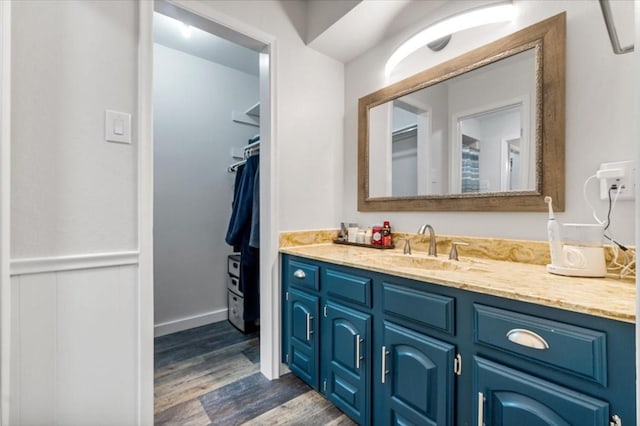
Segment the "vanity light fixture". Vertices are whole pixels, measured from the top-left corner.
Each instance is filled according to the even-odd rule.
[[[181,33],[183,37],[188,39],[189,38],[191,37],[192,29],[192,27],[191,26],[184,23],[181,23]]]
[[[418,49],[426,45],[434,45],[433,50],[440,50],[445,46],[449,39],[451,34],[467,29],[491,23],[506,22],[513,20],[516,14],[515,6],[509,2],[508,4],[500,3],[478,8],[471,9],[460,14],[454,15],[427,27],[406,41],[395,50],[388,60],[385,67],[385,73],[388,77],[395,67],[405,58]],[[443,43],[437,43],[442,40]]]

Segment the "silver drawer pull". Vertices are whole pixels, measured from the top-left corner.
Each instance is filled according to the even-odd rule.
[[[382,346],[381,351],[382,355],[381,368],[381,383],[385,385],[386,379],[386,377],[389,372],[387,369],[386,364],[386,359],[389,354],[389,351],[387,351],[386,346]]]
[[[355,340],[356,348],[356,352],[355,356],[356,360],[356,366],[355,368],[359,370],[361,361],[364,359],[361,355],[361,345],[364,341],[365,340],[360,337],[360,335],[356,335]]]
[[[524,329],[511,329],[506,335],[510,341],[519,345],[531,348],[540,350],[544,350],[549,349],[549,345],[543,337],[536,333],[532,331]]]
[[[311,340],[311,334],[313,334],[313,332],[311,328],[311,321],[315,318],[308,313],[306,313],[306,340],[309,341]]]
[[[479,391],[478,396],[478,409],[477,413],[478,417],[478,423],[477,421],[478,426],[484,426],[484,403],[485,399],[483,393]]]
[[[304,279],[306,276],[305,272],[303,270],[299,269],[297,269],[293,274],[293,275],[295,278]]]

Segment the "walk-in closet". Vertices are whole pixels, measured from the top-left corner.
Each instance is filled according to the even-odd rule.
[[[223,403],[218,394],[225,385],[244,380],[257,380],[260,375],[259,333],[260,161],[260,51],[219,35],[221,31],[214,23],[164,2],[157,2],[154,17],[153,113],[154,153],[154,289],[155,335],[154,344],[156,424],[176,423],[187,406],[206,419]]]

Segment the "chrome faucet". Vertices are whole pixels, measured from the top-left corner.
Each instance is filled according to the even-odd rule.
[[[436,243],[436,239],[435,232],[432,226],[428,224],[426,224],[421,226],[418,232],[420,234],[425,234],[428,229],[429,233],[429,244],[428,255],[436,257],[437,255]]]

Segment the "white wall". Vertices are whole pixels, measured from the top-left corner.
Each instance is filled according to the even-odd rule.
[[[495,131],[482,130],[483,134],[474,137],[480,139],[480,185],[481,191],[500,191],[500,138],[519,138],[521,127],[527,141],[525,154],[530,160],[529,165],[530,189],[535,188],[535,107],[536,103],[535,84],[535,50],[528,50],[498,62],[452,79],[449,85],[449,115],[465,115],[502,107],[509,103],[522,102],[522,113],[508,121],[511,125],[506,125],[503,134],[498,133],[500,128],[495,126]],[[490,126],[489,118],[478,118],[483,126]],[[487,147],[487,138],[495,139],[497,145]]]
[[[135,1],[21,1],[12,3],[12,136],[11,205],[12,257],[11,424],[118,425],[136,423],[138,379],[138,323],[136,175],[137,130],[134,124],[132,146],[104,142],[104,109],[112,109],[133,113],[132,123],[136,124],[138,7]]]
[[[11,225],[12,229],[11,257],[15,258],[38,257],[135,249],[136,245],[136,129],[134,123],[132,146],[104,142],[104,109],[134,113],[136,108],[137,10],[135,2],[69,1],[20,1],[13,4],[13,87],[12,106],[13,116]]]
[[[417,125],[417,117],[416,113],[394,105],[393,110],[393,124],[392,131],[396,131],[412,125]]]
[[[448,160],[449,114],[449,92],[447,84],[438,84],[404,96],[408,103],[419,105],[429,110],[419,129],[418,148],[419,167],[418,171],[419,181],[419,195],[434,194],[442,194],[448,192],[449,168],[445,165]],[[426,180],[424,187],[420,184]]]
[[[450,43],[442,52],[434,53],[425,48],[415,53],[400,64],[391,81],[385,81],[384,68],[386,60],[399,44],[419,29],[420,25],[406,29],[402,34],[387,40],[346,65],[345,70],[345,142],[344,149],[345,179],[342,215],[343,220],[370,224],[391,220],[393,228],[402,231],[414,231],[423,223],[427,222],[433,225],[438,233],[545,240],[545,213],[483,213],[461,212],[357,213],[357,177],[356,172],[357,150],[357,102],[358,98],[416,72],[455,57],[477,47],[563,11],[567,11],[566,146],[566,210],[557,217],[563,222],[592,222],[591,213],[582,199],[582,185],[585,179],[596,172],[601,162],[631,159],[635,157],[636,145],[630,136],[635,120],[631,87],[637,74],[633,67],[633,55],[613,55],[597,2],[549,1],[515,1],[519,13],[514,23],[490,25],[454,35]],[[633,243],[635,202],[618,202],[613,219],[612,232],[617,238],[626,243]],[[606,203],[596,200],[598,191],[595,184],[588,190],[602,217],[605,213]]]
[[[270,34],[277,39],[276,61],[277,65],[276,106],[277,139],[273,142],[277,147],[276,165],[279,196],[279,230],[334,228],[342,219],[340,206],[343,183],[343,159],[344,65],[306,46],[288,16],[280,1],[266,0],[257,2],[245,0],[228,0],[224,1],[208,1],[204,4],[215,13],[219,13]],[[199,8],[201,2],[184,1],[185,5]],[[349,165],[355,170],[355,162]]]
[[[159,324],[166,331],[173,331],[181,323],[188,327],[197,318],[203,323],[226,319],[226,278],[227,256],[233,249],[224,242],[230,216],[235,174],[227,173],[227,166],[239,160],[230,158],[232,149],[240,155],[248,139],[259,132],[259,128],[231,121],[231,110],[242,112],[257,102],[259,96],[258,77],[160,45],[154,44],[154,256],[155,320],[157,333]]]
[[[386,103],[369,109],[370,122],[369,131],[370,150],[369,155],[370,166],[369,173],[369,193],[378,196],[389,196],[392,192],[392,139],[391,132],[393,121],[393,103]]]
[[[417,170],[418,166],[417,143],[417,133],[392,142],[392,196],[415,196],[418,192],[418,175]]]
[[[479,140],[479,169],[480,191],[490,191],[495,192],[501,190],[501,178],[504,166],[502,162],[502,141],[520,138],[521,120],[521,111],[516,109],[499,112],[484,116],[469,118],[460,122],[460,132]],[[469,127],[475,129],[470,131]],[[535,166],[535,161],[532,166]]]

